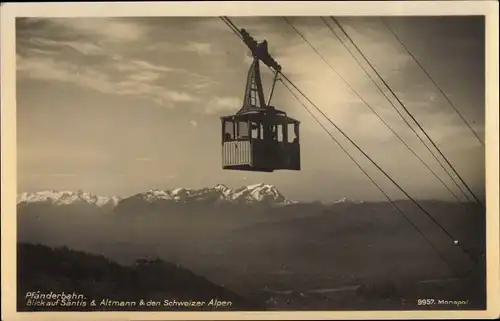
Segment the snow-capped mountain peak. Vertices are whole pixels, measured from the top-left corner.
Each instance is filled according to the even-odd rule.
[[[49,203],[55,205],[68,205],[78,203],[94,204],[100,207],[107,205],[115,206],[122,200],[130,199],[141,200],[148,203],[162,202],[183,203],[187,203],[208,202],[213,204],[217,203],[240,204],[261,204],[282,205],[296,203],[283,196],[275,186],[268,184],[259,183],[234,189],[222,184],[217,184],[211,187],[199,188],[177,188],[165,190],[159,189],[154,189],[125,198],[98,196],[88,192],[79,191],[75,192],[71,191],[57,191],[51,190],[32,193],[24,193],[18,194],[17,203]]]
[[[107,205],[115,205],[121,200],[117,197],[98,196],[89,192],[79,191],[76,192],[72,191],[65,191],[48,190],[44,191],[40,191],[32,193],[22,193],[17,195],[17,203],[50,203],[56,205],[66,205],[80,203],[93,204],[100,207]]]
[[[171,195],[170,195],[165,191],[157,189],[153,189],[141,194],[145,200],[146,200],[151,202],[159,200],[168,200],[172,199]]]
[[[215,184],[212,188],[216,190],[218,190],[225,191],[229,189],[230,188],[223,184]]]
[[[363,203],[363,201],[353,200],[346,197],[342,197],[342,198],[333,202],[334,204],[341,203]]]
[[[283,204],[289,204],[294,202],[287,199],[279,192],[277,188],[272,185],[261,183],[232,189],[223,184],[217,184],[211,187],[203,188],[176,188],[168,190],[154,190],[136,195],[143,198],[146,202],[153,202],[159,200],[170,200],[176,202],[208,201],[213,202],[243,203],[247,204],[260,203]]]
[[[344,203],[349,201],[350,200],[346,197],[342,197],[342,198],[335,201],[334,203]]]
[[[277,188],[272,185],[259,183],[259,184],[250,185],[243,187],[239,188],[233,191],[232,196],[232,200],[240,200],[248,202],[256,202],[254,201],[263,202],[288,203],[288,200],[279,192]]]

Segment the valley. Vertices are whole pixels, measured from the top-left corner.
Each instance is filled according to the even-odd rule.
[[[245,199],[239,201],[224,194],[224,189],[206,190],[202,193],[184,193],[185,197],[164,199],[170,194],[156,192],[156,198],[150,199],[151,194],[140,194],[121,200],[113,207],[77,202],[59,205],[57,200],[18,203],[18,242],[37,243],[53,247],[61,246],[105,256],[125,266],[131,265],[138,259],[160,259],[178,264],[209,280],[241,295],[257,298],[270,309],[326,309],[403,308],[416,303],[416,297],[438,296],[462,300],[466,297],[472,303],[460,309],[483,306],[485,272],[474,267],[468,257],[408,202],[401,201],[399,205],[458,270],[452,272],[447,265],[414,229],[387,203],[370,203],[345,200],[341,202],[300,204],[288,201],[277,191],[266,187],[267,199],[254,192],[240,193]],[[481,251],[483,217],[471,207],[465,208],[452,203],[425,200],[423,205],[452,231],[467,248],[478,255]]]

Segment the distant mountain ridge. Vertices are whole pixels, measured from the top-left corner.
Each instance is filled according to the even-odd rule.
[[[296,202],[285,197],[274,185],[261,183],[232,189],[223,184],[217,184],[211,187],[197,188],[177,188],[165,190],[158,189],[154,189],[127,197],[110,196],[100,196],[89,192],[79,191],[62,191],[50,190],[31,193],[22,193],[17,195],[17,204],[47,203],[54,205],[61,205],[84,204],[95,205],[99,207],[108,206],[117,206],[121,201],[139,200],[146,203],[164,202],[185,204],[190,203],[205,202],[227,204],[259,204],[282,205],[295,204]]]
[[[197,189],[191,188],[177,188],[169,190],[151,190],[147,192],[138,194],[133,197],[137,198],[142,198],[147,202],[164,201],[168,201],[176,203],[183,203],[204,201],[206,202],[245,204],[265,203],[270,204],[291,204],[295,202],[288,199],[272,184],[257,184],[240,187],[241,188],[232,189],[222,184],[217,184],[211,187],[201,188]]]
[[[17,204],[42,203],[49,203],[55,205],[61,205],[84,204],[95,205],[99,207],[108,206],[116,206],[121,199],[122,198],[114,196],[112,197],[95,195],[93,193],[81,191],[65,191],[47,190],[45,191],[40,191],[32,193],[23,192],[17,195]]]

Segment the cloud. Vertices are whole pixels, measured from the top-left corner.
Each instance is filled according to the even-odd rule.
[[[165,23],[173,20],[159,20],[154,23],[139,19],[87,18],[56,18],[54,19],[25,19],[17,24],[17,63],[18,77],[65,82],[104,93],[141,98],[167,108],[186,107],[186,103],[198,103],[204,100],[210,101],[203,109],[196,105],[196,112],[211,113],[231,108],[227,100],[211,100],[214,91],[220,83],[213,79],[214,75],[204,76],[198,72],[199,68],[190,64],[185,64],[185,52],[191,52],[201,55],[209,55],[218,54],[224,50],[202,39],[177,37],[175,33],[168,33],[173,39],[180,38],[175,42],[154,40],[152,44],[162,44],[162,50],[147,50],[148,38],[155,32],[165,34],[164,30],[158,29]],[[201,19],[192,25],[213,25],[208,21]],[[162,58],[159,53],[167,55]]]
[[[33,45],[38,46],[48,47],[47,53],[51,50],[58,49],[62,47],[66,47],[85,55],[94,55],[103,53],[103,49],[99,46],[91,42],[83,41],[57,41],[40,37],[35,38],[29,38],[28,42]]]
[[[188,85],[192,88],[198,90],[203,90],[208,88],[212,85],[214,85],[218,84],[218,82],[212,79],[206,78],[201,78],[198,83]]]
[[[44,19],[46,29],[24,28],[24,49],[19,62],[20,76],[68,82],[106,93],[144,98],[164,107],[185,107],[187,103],[197,103],[195,111],[209,113],[236,112],[241,106],[241,99],[229,96],[235,92],[233,77],[235,69],[246,70],[251,62],[248,50],[223,22],[216,18],[171,19],[155,18],[142,19],[90,18]],[[367,111],[366,106],[361,106],[360,99],[281,18],[271,17],[247,18],[239,17],[232,20],[240,27],[244,27],[258,40],[269,39],[270,50],[284,68],[285,73],[324,111],[342,123],[352,123],[351,118]],[[290,20],[323,55],[334,68],[370,103],[375,99],[382,100],[372,84],[348,52],[318,17],[295,17]],[[341,22],[352,37],[372,61],[380,73],[397,77],[389,83],[407,88],[419,83],[415,81],[408,85],[401,81],[408,72],[407,65],[411,58],[386,40],[388,34],[381,33],[378,25],[367,21],[352,27],[348,18],[342,18]],[[74,52],[92,58],[87,60],[76,57],[69,58],[58,54],[62,49],[69,49]],[[206,60],[187,57],[186,52],[212,56]],[[434,99],[429,95],[425,101],[414,100],[416,104],[425,105]],[[179,23],[183,26],[182,30],[169,31]],[[227,54],[226,49],[234,43],[234,52]],[[238,82],[244,83],[245,75],[238,75]],[[264,78],[269,72],[264,66],[261,70]],[[278,99],[278,92],[272,98]]]
[[[189,123],[191,126],[196,128],[198,124],[195,120],[190,120]]]
[[[206,110],[208,114],[214,114],[224,112],[231,112],[233,113],[241,108],[242,104],[242,99],[235,97],[214,97],[208,102]]]
[[[190,42],[186,47],[185,45],[184,50],[189,51],[195,52],[200,55],[208,55],[212,53],[212,44],[208,43]]]
[[[140,68],[143,66],[150,66],[149,63],[138,61],[127,63],[123,61],[107,66],[126,74],[121,79],[114,78],[112,73],[108,73],[95,67],[85,66],[80,66],[68,61],[58,61],[51,57],[45,56],[32,56],[24,57],[18,54],[17,59],[17,69],[19,76],[42,80],[51,80],[71,83],[98,91],[103,93],[130,96],[147,99],[163,106],[170,106],[169,103],[198,102],[199,98],[189,93],[167,88],[154,82],[160,78],[160,74],[150,70],[168,70],[168,68],[155,66],[151,65],[151,68]]]
[[[173,67],[150,60],[148,56],[127,55],[128,43],[139,47],[140,32],[146,29],[141,27],[136,23],[97,18],[93,19],[49,19],[38,25],[31,20],[21,29],[18,25],[17,43],[17,63],[18,77],[66,82],[108,94],[124,95],[147,99],[160,106],[171,108],[176,103],[192,103],[201,101],[197,92],[209,91],[210,86],[217,83],[211,79],[185,68]],[[128,40],[127,47],[120,48],[102,41],[102,36],[114,36],[123,41]],[[192,42],[189,50],[207,51],[211,48],[201,43]],[[103,32],[96,30],[97,26],[110,27],[110,31]],[[132,36],[125,37],[117,30],[123,27],[124,32],[131,32]],[[66,25],[72,32],[60,28]],[[86,35],[86,37],[79,37],[75,34]]]
[[[159,73],[150,71],[139,71],[135,73],[131,73],[127,78],[136,82],[152,82],[158,80],[161,76]]]
[[[144,38],[147,34],[144,26],[134,22],[134,20],[126,20],[118,18],[56,18],[49,21],[52,23],[58,25],[63,28],[69,29],[83,36],[96,37],[104,41],[115,43],[136,41]]]
[[[168,66],[153,64],[149,62],[142,60],[127,60],[119,55],[113,55],[114,65],[117,70],[125,72],[129,71],[133,72],[146,70],[144,71],[163,72],[167,73],[172,72],[177,70]]]

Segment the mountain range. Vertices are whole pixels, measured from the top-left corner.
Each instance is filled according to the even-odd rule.
[[[301,293],[335,289],[361,284],[382,283],[397,280],[421,279],[432,280],[450,277],[448,266],[433,250],[414,226],[444,252],[443,256],[461,272],[469,270],[471,265],[467,256],[457,246],[451,246],[440,230],[410,201],[400,200],[396,202],[404,217],[388,202],[361,202],[344,199],[324,203],[316,202],[295,202],[287,198],[273,185],[259,184],[233,188],[218,184],[207,188],[179,188],[164,190],[156,189],[124,197],[106,197],[80,191],[45,191],[18,194],[17,237],[19,243],[41,244],[49,247],[64,246],[76,250],[103,255],[124,266],[130,266],[137,259],[158,257],[167,262],[178,264],[211,281],[243,296],[260,297],[265,289],[276,291],[293,291],[294,295],[283,294],[283,302],[277,304],[282,308],[296,307],[320,310],[346,306],[354,299],[346,296],[345,292],[320,292],[302,297]],[[422,200],[419,204],[425,209],[477,258],[483,253],[485,217],[474,205],[440,201]],[[428,290],[410,298],[413,303],[416,297],[453,297],[447,294]],[[38,274],[32,277],[33,283],[50,276],[47,271],[45,276]],[[457,293],[457,299],[481,298]],[[106,287],[115,280],[106,280],[114,274],[109,272],[104,280]],[[92,269],[82,259],[79,264],[83,270]],[[477,282],[479,287],[484,287],[484,279]],[[325,302],[320,296],[333,296]],[[295,301],[291,306],[287,300]]]
[[[91,205],[95,205],[99,207],[110,205],[116,206],[121,199],[121,198],[115,196],[113,197],[99,196],[89,192],[79,191],[65,191],[48,190],[44,191],[40,191],[32,193],[23,192],[17,195],[17,204],[46,203],[57,205],[87,204]]]
[[[191,203],[202,202],[236,204],[254,204],[285,205],[298,203],[287,198],[273,185],[260,183],[241,187],[233,189],[221,184],[217,184],[211,187],[199,188],[177,188],[165,190],[158,189],[154,189],[127,197],[110,196],[100,196],[89,192],[79,191],[60,191],[54,190],[40,191],[32,193],[20,193],[17,197],[17,204],[47,203],[54,205],[88,204],[100,207],[107,206],[116,206],[120,203],[126,201],[140,201],[146,203],[166,202],[169,203]]]

